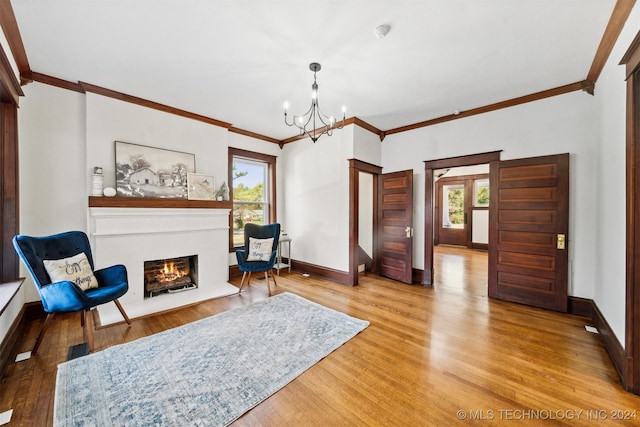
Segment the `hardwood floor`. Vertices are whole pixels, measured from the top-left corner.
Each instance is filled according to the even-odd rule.
[[[282,272],[275,293],[290,292],[371,323],[369,327],[235,422],[235,426],[432,425],[504,424],[583,425],[640,425],[640,396],[625,392],[598,336],[584,330],[587,319],[490,299],[481,290],[486,284],[486,274],[474,270],[471,265],[483,266],[482,252],[467,254],[447,249],[436,256],[436,280],[433,288],[403,284],[368,274],[361,276],[359,286],[354,288],[295,273]],[[31,359],[10,365],[0,385],[0,412],[13,408],[11,426],[44,426],[52,423],[56,365],[65,360],[69,346],[82,342],[79,314],[56,316],[42,344],[39,354]],[[266,298],[265,281],[253,280],[245,292],[158,315],[133,320],[132,325],[120,324],[99,329],[94,333],[97,350],[159,332],[194,320]],[[34,321],[17,352],[30,349],[41,324]],[[620,422],[616,417],[635,417]]]

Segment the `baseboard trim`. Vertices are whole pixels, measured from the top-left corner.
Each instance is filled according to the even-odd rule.
[[[301,261],[293,260],[292,265],[292,270],[297,272],[304,273],[320,277],[345,285],[351,285],[350,278],[348,272],[341,271],[308,263]]]
[[[579,297],[569,296],[568,299],[568,308],[567,312],[570,314],[587,317],[593,320],[594,314],[595,304],[593,300]]]
[[[605,318],[595,303],[593,301],[593,314],[592,318],[594,325],[597,329],[606,349],[610,356],[624,388],[628,389],[626,382],[627,358],[625,350]]]
[[[627,390],[626,378],[624,374],[627,369],[627,358],[625,350],[595,302],[591,299],[588,299],[569,296],[568,313],[590,318],[593,325],[598,331],[601,340],[617,372],[622,385]]]
[[[240,271],[238,266],[237,264],[235,265],[230,265],[229,268],[229,279],[240,277],[242,276],[242,271]]]
[[[423,284],[424,276],[424,270],[420,269],[413,268],[412,271],[412,282],[415,284]]]

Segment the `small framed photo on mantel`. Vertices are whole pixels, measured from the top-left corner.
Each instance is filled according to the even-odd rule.
[[[188,200],[214,200],[215,192],[215,184],[214,177],[206,175],[193,173],[187,173]]]

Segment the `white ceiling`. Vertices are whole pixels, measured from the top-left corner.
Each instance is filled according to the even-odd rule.
[[[616,0],[207,0],[11,0],[32,71],[74,82],[82,81],[230,123],[236,127],[281,140],[297,134],[283,123],[283,103],[288,100],[291,113],[301,114],[308,108],[313,75],[308,67],[310,62],[320,62],[323,68],[317,75],[320,105],[326,114],[339,115],[342,104],[347,106],[347,117],[355,116],[382,130],[386,130],[580,81],[586,78]],[[382,23],[392,25],[385,39],[376,38],[374,28]]]

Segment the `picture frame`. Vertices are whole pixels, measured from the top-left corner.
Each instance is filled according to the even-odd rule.
[[[172,198],[188,199],[188,173],[195,173],[195,154],[136,144],[115,140],[116,186],[117,195],[125,197]]]
[[[214,200],[216,191],[215,188],[215,177],[206,175],[194,173],[189,173],[187,176],[188,198],[190,200]]]

